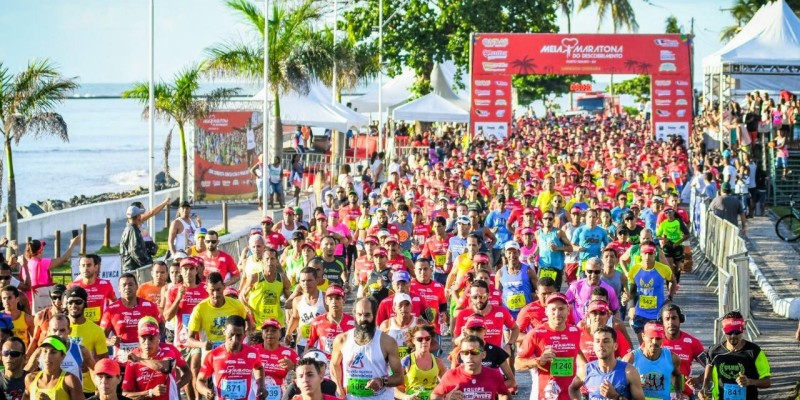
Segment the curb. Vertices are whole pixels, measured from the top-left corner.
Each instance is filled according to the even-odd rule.
[[[781,297],[773,287],[761,270],[758,264],[754,260],[752,256],[748,256],[749,262],[749,269],[754,278],[772,306],[773,312],[785,318],[796,320],[800,319],[800,298],[796,297]],[[769,209],[764,213],[769,216],[771,220],[775,219],[775,214]],[[746,241],[748,249],[753,247],[752,242],[749,239]]]

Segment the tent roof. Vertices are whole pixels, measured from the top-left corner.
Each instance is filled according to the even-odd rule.
[[[434,92],[426,95],[399,107],[394,110],[393,115],[396,120],[435,122],[469,122],[469,112],[451,101]]]
[[[332,92],[319,81],[311,84],[309,95],[303,96],[294,91],[281,95],[280,99],[281,121],[290,124],[316,126],[334,129],[344,132],[351,128],[367,125],[370,121],[367,117],[352,110],[338,103],[332,104]],[[253,100],[263,101],[264,97],[264,89],[254,96]]]
[[[703,59],[703,68],[712,68],[731,63],[755,65],[765,64],[786,65],[800,65],[800,20],[784,0],[777,0],[762,7],[734,38],[721,49]]]

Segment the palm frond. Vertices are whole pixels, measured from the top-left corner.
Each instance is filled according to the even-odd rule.
[[[720,41],[724,43],[728,42],[732,39],[741,31],[742,27],[735,25],[731,25],[723,28],[720,34]]]
[[[27,134],[31,134],[38,138],[47,135],[56,137],[65,142],[69,141],[67,125],[63,118],[60,114],[52,112],[42,112],[34,115],[27,119],[23,124],[23,129],[16,129],[13,131],[15,144],[18,144],[21,138]]]
[[[203,64],[204,72],[209,76],[213,78],[234,77],[242,78],[247,80],[254,81],[263,77],[263,50],[240,42],[230,42],[217,45],[213,47],[206,49],[206,54],[208,58]]]
[[[23,114],[45,112],[50,112],[54,110],[56,106],[65,100],[69,94],[79,87],[78,83],[73,79],[63,79],[56,77],[47,77],[46,79],[38,81],[35,86],[30,88],[26,95],[19,99],[17,107],[17,111]]]
[[[244,22],[249,23],[250,26],[255,28],[262,38],[264,35],[264,16],[260,9],[253,3],[247,0],[227,0],[227,6],[237,12]]]

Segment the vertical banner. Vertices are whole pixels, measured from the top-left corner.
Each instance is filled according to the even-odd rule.
[[[473,128],[477,128],[477,124],[491,122],[500,123],[499,119],[490,122],[489,118],[498,118],[483,108],[493,104],[482,100],[496,90],[482,91],[483,97],[475,95],[481,88],[478,83],[492,85],[500,77],[510,79],[512,75],[547,74],[634,74],[651,76],[652,129],[656,139],[665,139],[671,135],[681,135],[688,141],[692,118],[692,91],[690,57],[690,43],[686,36],[673,34],[513,34],[490,33],[473,35],[472,47],[472,94],[471,115]]]
[[[250,173],[250,168],[259,162],[260,147],[262,131],[262,122],[261,113],[252,111],[218,111],[196,121],[197,130],[195,146],[195,201],[245,200],[256,198],[256,176]]]
[[[510,75],[502,76],[482,75],[473,79],[471,97],[472,101],[471,112],[472,132],[483,132],[484,137],[489,138],[494,137],[499,140],[506,139],[509,135],[512,116],[511,106],[512,102],[512,87]]]

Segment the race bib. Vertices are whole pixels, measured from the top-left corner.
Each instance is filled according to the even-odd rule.
[[[639,297],[639,305],[641,309],[655,309],[657,306],[657,300],[656,296],[643,295]]]
[[[98,307],[89,307],[85,308],[84,313],[85,318],[91,321],[96,323],[100,321],[101,315],[101,307],[97,306]]]
[[[574,358],[570,357],[555,357],[551,362],[550,368],[550,372],[551,376],[556,377],[570,377],[574,375]]]
[[[117,360],[121,363],[126,363],[128,360],[128,356],[135,348],[139,347],[139,343],[120,343],[117,352]]]
[[[266,395],[267,393],[266,399],[269,400],[277,400],[281,399],[281,387],[277,385],[272,384],[268,384],[267,386],[266,384]]]
[[[514,310],[518,310],[525,306],[526,302],[524,293],[516,293],[510,296],[509,296],[507,300],[507,304],[508,308]]]
[[[310,324],[305,324],[307,325],[301,325],[300,330],[301,336],[306,339],[310,338],[311,326]]]
[[[434,257],[434,261],[436,266],[444,266],[446,259],[446,254],[441,254],[443,255],[435,255]]]
[[[746,388],[739,385],[735,383],[724,383],[723,386],[724,400],[746,400]]]
[[[230,399],[242,399],[246,397],[247,391],[247,383],[245,379],[222,379],[219,386],[220,394],[223,398]]]
[[[370,397],[375,395],[374,391],[366,388],[367,383],[371,380],[368,378],[356,378],[350,377],[347,382],[347,394],[357,397]]]
[[[264,306],[264,311],[266,315],[273,316],[277,316],[278,314],[277,315],[278,306],[272,305],[268,305]]]
[[[558,271],[551,269],[541,269],[539,272],[539,279],[548,278],[555,280],[556,280],[557,275]]]
[[[325,338],[324,345],[324,350],[327,354],[331,354],[332,352],[333,345],[335,340],[335,337],[327,337],[329,338]]]
[[[401,359],[405,357],[409,354],[409,347],[407,346],[398,346],[398,350],[400,359]]]
[[[188,328],[188,326],[191,314],[185,314],[181,316],[182,327],[183,326],[184,328]]]
[[[417,389],[413,389],[408,392],[410,392],[409,394],[415,395],[421,400],[429,400],[432,393],[432,389],[428,389],[418,388]]]

